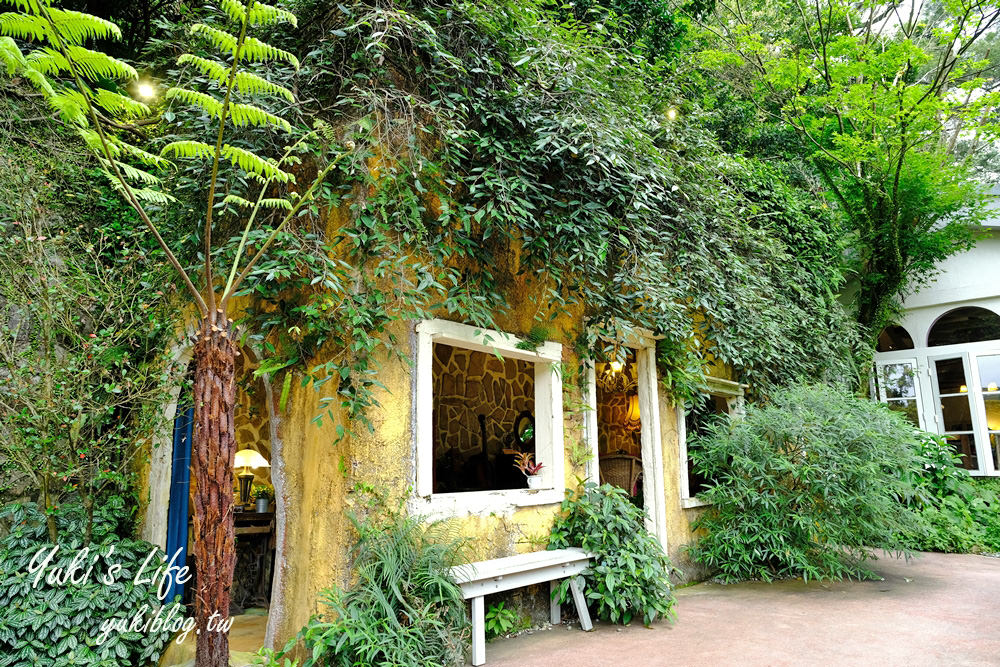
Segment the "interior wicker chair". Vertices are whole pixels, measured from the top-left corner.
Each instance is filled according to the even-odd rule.
[[[640,458],[629,455],[607,455],[599,458],[599,470],[601,483],[607,483],[623,489],[632,496],[635,492],[638,480],[642,473],[642,464]]]

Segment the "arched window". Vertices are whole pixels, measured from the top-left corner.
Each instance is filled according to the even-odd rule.
[[[928,347],[994,340],[1000,339],[1000,316],[989,310],[977,307],[961,307],[948,312],[939,318],[931,328],[928,337]]]
[[[900,326],[891,325],[887,327],[880,333],[877,344],[877,352],[886,352],[898,350],[905,350],[914,349],[914,343],[912,338],[906,329]]]

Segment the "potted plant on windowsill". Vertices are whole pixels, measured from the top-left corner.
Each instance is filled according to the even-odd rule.
[[[274,492],[272,487],[262,484],[253,486],[253,494],[256,501],[256,511],[259,513],[264,513],[269,511],[271,502],[274,497]]]
[[[543,464],[534,462],[532,453],[522,453],[516,454],[514,467],[521,471],[526,477],[529,489],[537,489],[541,487],[542,480],[538,473],[543,468]]]

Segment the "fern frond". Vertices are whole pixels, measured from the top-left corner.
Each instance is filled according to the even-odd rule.
[[[114,164],[123,175],[129,180],[142,183],[149,185],[157,185],[161,182],[159,178],[149,172],[134,167],[128,164],[116,160]],[[110,163],[105,157],[99,157],[99,160],[106,170],[110,171]]]
[[[166,205],[176,201],[176,198],[163,192],[147,188],[133,189],[132,191],[136,198],[145,202],[163,205]]]
[[[106,135],[106,139],[117,147],[119,153],[133,158],[147,165],[159,168],[166,168],[172,166],[171,162],[165,158],[155,154],[151,153],[132,144],[118,139],[110,135]]]
[[[38,5],[38,0],[4,0],[6,4],[13,4],[18,10],[29,12],[35,15],[39,14],[40,12]],[[47,1],[45,4],[48,5]]]
[[[277,95],[291,102],[295,99],[290,90],[249,72],[239,71],[235,77],[235,86],[238,91],[245,94],[255,94],[268,93]],[[190,54],[183,54],[177,61],[179,65],[190,64],[210,79],[220,84],[227,84],[230,68],[222,63]]]
[[[290,201],[280,198],[264,198],[259,201],[259,206],[263,208],[291,210],[293,207]],[[251,208],[255,206],[254,203],[244,198],[229,194],[223,200],[223,204],[234,204],[246,208]]]
[[[72,10],[49,8],[48,13],[64,41],[73,44],[79,45],[90,39],[112,39],[117,41],[122,39],[122,34],[118,26],[114,23],[99,17]]]
[[[214,148],[206,143],[198,141],[177,141],[166,144],[161,151],[161,156],[172,155],[179,158],[211,158],[214,154]]]
[[[249,208],[253,206],[253,203],[246,199],[235,195],[229,194],[223,199],[222,204],[234,204],[241,207],[245,208]]]
[[[255,2],[251,8],[249,14],[249,21],[250,25],[268,25],[281,22],[286,22],[297,28],[297,19],[294,14],[286,10],[271,5]]]
[[[85,127],[88,123],[86,101],[79,92],[66,88],[62,88],[57,91],[50,86],[52,93],[47,95],[47,100],[51,108],[56,111],[65,122],[80,127]]]
[[[230,54],[234,53],[238,42],[237,38],[229,33],[219,29],[203,24],[193,24],[189,30],[191,34],[203,36],[209,40],[220,52]]]
[[[281,198],[265,198],[260,201],[260,205],[265,208],[292,210],[292,203],[285,199]]]
[[[12,75],[26,66],[26,60],[13,38],[3,35],[0,39],[0,61],[5,67],[8,76]]]
[[[257,75],[247,72],[240,71],[236,73],[235,84],[238,91],[245,94],[275,94],[285,99],[290,102],[294,102],[294,95],[290,90],[282,86],[273,83]]]
[[[147,116],[151,113],[148,106],[141,102],[134,100],[130,97],[123,95],[104,89],[97,89],[94,100],[97,104],[110,113],[116,116],[128,118],[137,118]]]
[[[178,65],[191,64],[200,72],[218,83],[223,84],[227,81],[229,73],[229,67],[220,62],[204,58],[190,54],[182,54],[177,61]]]
[[[48,41],[51,33],[49,24],[41,17],[11,12],[0,13],[0,35],[12,36],[19,39],[39,42]]]
[[[238,166],[248,173],[267,178],[283,183],[294,182],[294,175],[280,169],[276,163],[270,160],[260,157],[249,151],[226,144],[222,150],[222,156],[229,160],[233,165]]]
[[[236,103],[231,103],[229,113],[233,124],[238,127],[272,125],[280,127],[287,132],[291,132],[291,126],[287,121],[277,116],[252,105]]]
[[[62,54],[54,50],[47,47],[43,47],[35,50],[28,54],[26,60],[31,66],[47,75],[53,75],[68,71],[69,67],[68,62]]]
[[[70,45],[65,47],[68,57],[78,68],[81,74],[90,80],[111,79],[121,79],[130,80],[138,78],[138,73],[133,67],[124,62],[101,53],[80,46]]]
[[[240,57],[240,61],[250,62],[285,61],[297,69],[299,68],[299,61],[292,53],[272,46],[258,39],[251,37],[247,37],[244,42]]]
[[[246,11],[242,3],[235,0],[220,0],[219,4],[222,9],[229,17],[233,22],[241,25],[246,19]]]
[[[165,97],[167,100],[178,99],[187,104],[198,107],[205,111],[209,116],[216,117],[220,115],[222,107],[222,102],[207,94],[192,90],[178,87],[174,87],[167,90]]]

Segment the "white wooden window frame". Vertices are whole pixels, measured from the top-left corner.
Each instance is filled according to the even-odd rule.
[[[511,334],[433,318],[417,323],[414,395],[414,445],[415,467],[414,494],[410,504],[412,509],[429,516],[442,517],[509,512],[521,507],[561,503],[565,494],[562,386],[561,373],[562,345],[548,340],[533,349],[521,349],[517,347],[523,341]],[[545,464],[540,473],[542,481],[539,489],[514,489],[433,494],[434,438],[433,423],[433,344],[442,344],[529,362],[534,367],[535,413],[535,461]]]
[[[663,469],[663,454],[656,369],[656,338],[647,332],[639,334],[620,344],[635,350],[640,421],[640,449],[643,473],[643,499],[646,510],[646,528],[651,534],[655,535],[663,548],[667,550],[666,514]],[[587,466],[587,477],[595,482],[599,480],[599,454],[595,367],[592,363],[587,366],[587,388],[585,422],[585,438],[591,453]]]
[[[879,401],[887,404],[910,399],[892,399],[887,396],[885,389],[884,368],[889,365],[910,365],[914,384],[914,396],[918,418],[918,427],[925,430],[923,400],[921,393],[920,371],[916,357],[887,360],[877,360],[876,365],[876,376],[874,380],[877,387],[877,396]]]
[[[961,359],[964,369],[966,385],[968,391],[965,395],[969,403],[978,464],[978,468],[969,470],[970,475],[995,475],[992,464],[992,456],[984,441],[985,430],[985,416],[980,387],[980,381],[977,364],[973,363],[971,354],[967,351],[928,355],[928,368],[934,400],[934,418],[939,434],[945,435],[945,425],[943,420],[941,396],[936,370],[936,362],[940,360]]]
[[[681,507],[685,509],[695,508],[710,505],[707,501],[691,495],[688,473],[688,457],[686,423],[686,411],[683,405],[676,405],[676,414],[678,437],[678,463],[680,498]],[[744,414],[744,391],[746,386],[734,381],[710,377],[706,379],[710,395],[726,399],[728,413],[732,417],[738,417]]]
[[[977,455],[983,463],[978,470],[969,471],[972,476],[1000,476],[1000,471],[992,465],[992,456],[986,443],[988,439],[981,386],[971,383],[979,381],[978,357],[1000,354],[1000,343],[995,340],[970,343],[958,343],[950,345],[929,347],[919,344],[914,349],[877,353],[875,357],[877,364],[905,362],[916,359],[920,383],[919,391],[921,399],[920,416],[925,429],[940,434],[944,428],[939,415],[940,404],[933,361],[967,355],[967,383],[974,396],[973,403],[974,419],[976,423]],[[911,332],[920,330],[916,326]]]

